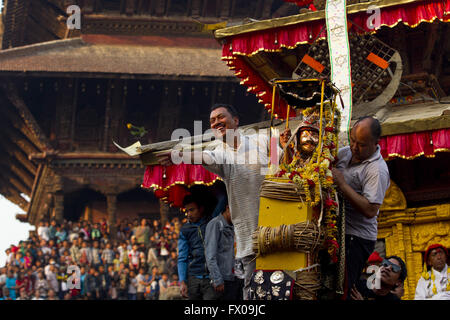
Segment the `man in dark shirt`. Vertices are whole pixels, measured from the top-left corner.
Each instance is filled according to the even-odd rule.
[[[392,292],[398,287],[402,285],[407,275],[406,265],[400,257],[395,256],[391,256],[386,258],[381,262],[379,271],[375,277],[379,277],[379,281],[372,282],[372,276],[366,281],[363,280],[356,283],[358,284],[352,288],[350,295],[353,300],[358,300],[397,301],[401,299],[398,296]]]
[[[205,214],[205,207],[198,197],[187,195],[183,201],[183,205],[186,211],[188,222],[181,229],[178,244],[179,253],[178,260],[178,272],[181,285],[180,292],[183,297],[187,297],[191,300],[214,300],[217,298],[213,287],[210,282],[209,271],[208,272],[205,256],[205,248],[204,243],[206,227],[212,216]]]

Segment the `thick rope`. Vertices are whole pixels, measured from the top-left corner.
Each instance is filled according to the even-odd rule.
[[[317,225],[309,221],[288,225],[282,225],[275,227],[265,227],[260,225],[253,234],[253,249],[257,257],[276,252],[291,251],[308,253],[313,252],[317,248],[323,244],[324,236],[320,231]]]
[[[337,280],[336,293],[343,295],[344,293],[345,269],[345,258],[346,260],[345,253],[345,206],[343,201],[340,201],[336,193],[336,200],[338,204],[338,209],[341,214],[339,215],[340,221],[340,226],[339,257],[339,261],[337,273]]]
[[[283,180],[287,182],[280,182],[268,180],[264,180],[261,186],[260,192],[260,196],[263,197],[280,200],[297,201],[301,200],[303,204],[304,193],[299,191],[298,187],[296,184],[288,182],[288,178]]]

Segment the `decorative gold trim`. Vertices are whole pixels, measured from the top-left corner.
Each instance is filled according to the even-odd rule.
[[[196,181],[190,184],[187,184],[183,181],[176,181],[169,185],[164,188],[156,184],[152,184],[148,187],[146,187],[143,185],[140,186],[144,189],[154,189],[154,191],[159,190],[167,191],[172,187],[176,185],[184,185],[188,187],[189,188],[195,185],[203,185],[210,186],[214,184],[218,181],[222,181],[222,180],[219,176],[212,181],[208,183],[206,183],[202,181]]]
[[[417,154],[412,156],[405,156],[397,153],[393,153],[387,155],[389,156],[383,158],[386,160],[386,161],[396,157],[401,158],[407,160],[412,160],[424,155],[424,152],[421,152]],[[425,155],[425,157],[430,158],[434,158],[437,151],[438,152],[450,152],[450,149],[448,148],[437,148],[439,149],[435,149],[433,154],[429,155]]]

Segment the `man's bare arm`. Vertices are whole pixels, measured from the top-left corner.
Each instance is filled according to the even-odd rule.
[[[354,191],[352,187],[346,183],[343,175],[338,169],[334,168],[332,170],[334,180],[336,184],[342,192],[344,196],[357,211],[361,212],[364,216],[368,218],[372,218],[376,216],[381,205],[371,203],[363,196]]]

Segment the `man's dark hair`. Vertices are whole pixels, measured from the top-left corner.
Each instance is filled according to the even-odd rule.
[[[197,204],[198,207],[204,207],[204,205],[202,201],[197,197],[191,194],[187,195],[186,195],[183,200],[183,207],[184,207],[188,204],[193,203]]]
[[[381,135],[381,126],[379,121],[375,118],[371,116],[363,116],[357,120],[353,126],[354,127],[355,127],[361,122],[364,120],[369,119],[371,120],[370,127],[371,134],[374,141],[378,141]]]
[[[222,107],[226,109],[230,113],[232,117],[236,117],[239,118],[238,112],[237,111],[232,105],[226,104],[216,103],[211,107],[210,112],[211,112],[217,109]]]
[[[387,260],[392,259],[396,259],[399,263],[401,267],[400,276],[399,275],[399,280],[403,282],[406,279],[407,275],[407,270],[405,262],[399,257],[394,255],[384,258]]]

